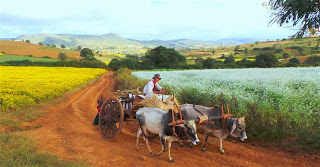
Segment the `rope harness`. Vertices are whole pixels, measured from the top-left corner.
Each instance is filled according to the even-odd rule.
[[[183,119],[182,118],[182,113],[180,107],[176,104],[175,100],[174,103],[174,104],[178,109],[180,119],[177,121],[175,121],[175,117],[173,109],[172,112],[172,122],[167,125],[174,127],[173,128],[173,134],[178,138],[180,138],[179,135],[182,136],[185,134],[181,134],[177,135],[175,129],[176,131],[175,127],[176,128],[176,125],[183,124],[185,123]],[[182,128],[184,127],[177,126],[178,128]],[[180,133],[182,129],[180,129],[179,132]],[[172,99],[174,100],[174,98]]]
[[[224,110],[223,105],[224,107],[223,103],[221,109],[222,123],[224,130],[225,128],[225,120],[232,117],[232,116],[229,111],[229,107],[228,104],[226,104],[227,108],[227,114],[224,114]]]

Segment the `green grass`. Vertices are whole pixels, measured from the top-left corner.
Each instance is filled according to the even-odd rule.
[[[48,112],[46,111],[38,109],[40,108],[34,107],[30,107],[25,109],[13,111],[4,111],[0,112],[0,126],[4,126],[6,130],[6,131],[10,132],[25,131],[23,130],[35,129],[40,127],[40,125],[36,125],[33,127],[21,127],[21,123],[34,121],[38,118],[45,115]]]
[[[57,156],[51,154],[45,153],[38,153],[37,149],[32,140],[28,137],[21,135],[14,134],[10,133],[0,133],[0,166],[10,167],[21,166],[69,166],[89,166],[82,162],[74,162],[59,160]]]
[[[34,61],[49,62],[56,62],[61,60],[57,59],[47,58],[43,58],[28,56],[22,56],[14,55],[4,54],[6,55],[1,55],[0,58],[0,62],[13,61],[18,61],[27,60]]]

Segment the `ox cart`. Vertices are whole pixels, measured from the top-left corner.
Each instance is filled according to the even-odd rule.
[[[107,99],[105,99],[102,95],[98,101],[98,113],[99,111],[98,120],[99,120],[98,124],[100,131],[102,135],[106,140],[110,141],[116,138],[117,136],[121,131],[123,124],[124,121],[128,119],[135,119],[136,115],[136,111],[140,108],[145,106],[139,105],[139,101],[143,100],[143,95],[139,94],[134,95],[130,93],[124,96],[122,95],[111,97]],[[162,98],[162,99],[170,97],[167,95],[158,95],[158,97]]]
[[[144,99],[142,94],[138,94],[134,95],[128,92],[124,97],[123,93],[119,93],[120,95],[115,96],[105,99],[102,95],[98,101],[98,123],[100,131],[102,135],[106,140],[110,141],[116,138],[121,131],[122,127],[124,121],[128,119],[136,119],[136,113],[138,109],[145,106],[138,104]],[[201,115],[194,119],[196,121],[200,124],[201,122],[213,120],[214,119],[223,117],[223,119],[232,117],[231,116],[228,109],[228,114],[224,115],[220,116],[216,116],[202,115],[204,114],[196,109],[194,110],[201,114]],[[173,126],[179,124],[184,123],[183,117],[180,110],[180,106],[176,104],[176,106],[179,111],[179,115],[180,119],[169,124],[169,126]],[[170,97],[169,95],[159,95],[158,93],[157,97],[163,101]],[[174,115],[171,116],[174,118]],[[174,95],[173,98],[174,101]],[[223,112],[223,106],[222,109]],[[213,123],[213,121],[210,122]]]

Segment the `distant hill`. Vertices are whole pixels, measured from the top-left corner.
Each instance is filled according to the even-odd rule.
[[[253,43],[256,41],[260,41],[258,39],[250,38],[227,38],[223,39],[220,39],[215,41],[215,42],[220,43],[220,44],[229,46],[230,45],[239,45]]]
[[[59,48],[63,44],[68,48],[75,48],[78,46],[87,47],[92,49],[99,50],[106,49],[114,47],[121,48],[133,48],[137,49],[148,48],[153,48],[160,45],[167,47],[186,47],[190,48],[215,47],[220,45],[213,41],[205,41],[184,39],[170,40],[164,41],[166,40],[152,40],[144,41],[121,37],[120,35],[112,33],[107,34],[103,35],[84,35],[62,34],[47,34],[41,33],[39,34],[25,35],[17,37],[16,40],[29,40],[35,44],[41,42],[45,45],[50,44],[48,45],[56,44]]]

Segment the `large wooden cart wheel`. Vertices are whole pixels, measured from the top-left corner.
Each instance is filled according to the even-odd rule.
[[[120,133],[122,126],[124,118],[124,113],[123,108],[121,102],[116,98],[114,97],[109,99],[102,105],[101,110],[99,114],[99,126],[101,134],[103,135],[106,140],[110,141],[112,140]]]

